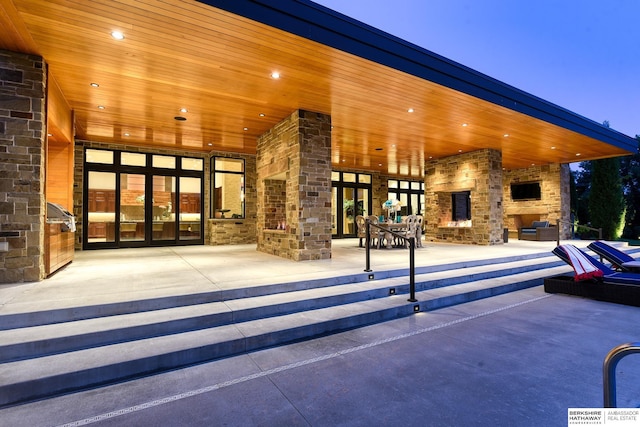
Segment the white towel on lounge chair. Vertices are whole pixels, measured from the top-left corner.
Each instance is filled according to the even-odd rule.
[[[575,273],[574,279],[577,281],[590,279],[598,277],[603,277],[604,273],[598,267],[594,266],[584,254],[573,245],[561,245],[562,249],[566,252],[569,259],[574,269]]]

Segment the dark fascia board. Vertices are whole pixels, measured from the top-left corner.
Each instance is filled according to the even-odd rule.
[[[633,153],[639,152],[637,140],[577,114],[439,55],[320,5],[307,0],[198,0],[202,3],[260,22],[267,25],[415,76],[576,132]]]

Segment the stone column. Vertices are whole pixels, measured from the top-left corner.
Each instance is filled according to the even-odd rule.
[[[486,149],[426,162],[425,169],[425,239],[433,241],[473,244],[490,245],[503,244],[502,185],[502,159],[501,152],[497,150]],[[467,192],[471,195],[471,220],[462,224],[456,224],[452,219],[452,193]]]
[[[297,261],[308,260],[329,259],[331,254],[331,119],[329,115],[298,110],[259,138],[257,146],[257,191],[258,195],[257,214],[257,250]]]
[[[8,252],[0,252],[0,283],[8,283],[40,280],[44,278],[44,224],[46,212],[44,193],[44,172],[46,71],[44,62],[41,57],[0,50],[0,242],[8,242]]]

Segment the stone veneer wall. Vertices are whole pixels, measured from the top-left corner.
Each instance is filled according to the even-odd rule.
[[[541,166],[533,166],[528,168],[508,171],[503,172],[504,211],[503,216],[505,227],[509,228],[511,235],[517,235],[517,228],[529,225],[532,220],[550,221],[552,225],[557,224],[557,218],[566,221],[570,221],[570,169],[568,164],[552,164]],[[539,181],[541,185],[541,200],[530,200],[512,201],[510,187],[511,183],[532,181]],[[561,239],[570,239],[570,224],[561,224]]]
[[[45,277],[44,264],[44,228],[46,213],[46,207],[44,195],[45,148],[45,123],[46,65],[41,57],[0,50],[0,242],[8,242],[8,252],[0,252],[0,283],[9,283],[41,280]]]
[[[326,259],[331,258],[331,119],[329,115],[298,110],[259,137],[257,147],[257,191],[258,195],[257,216],[257,247],[260,251],[296,261]],[[283,212],[273,212],[275,199],[268,196],[267,191],[281,191],[281,185],[274,186],[273,180],[286,181],[286,204]],[[272,230],[268,218],[283,217],[287,225],[285,230]]]
[[[488,245],[503,244],[502,185],[502,154],[496,150],[486,149],[441,159],[428,161],[425,165],[425,239],[432,241]],[[448,227],[446,219],[451,219],[451,192],[470,191],[471,203],[471,227]]]

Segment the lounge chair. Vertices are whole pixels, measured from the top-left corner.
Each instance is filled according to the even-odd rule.
[[[573,245],[568,244],[555,247],[552,252],[573,267],[575,273],[574,280],[577,281],[592,279],[598,279],[608,283],[618,283],[640,285],[640,275],[633,273],[616,271]]]
[[[589,244],[587,247],[598,255],[611,263],[614,269],[623,271],[638,272],[640,265],[637,260],[628,254],[602,241],[596,241]],[[627,263],[633,263],[630,265]]]
[[[544,290],[548,293],[561,293],[621,304],[640,306],[640,275],[635,273],[617,272],[613,270],[588,254],[572,245],[562,245],[555,248],[552,252],[574,268],[575,273],[574,277],[562,276],[551,277],[544,279]]]

